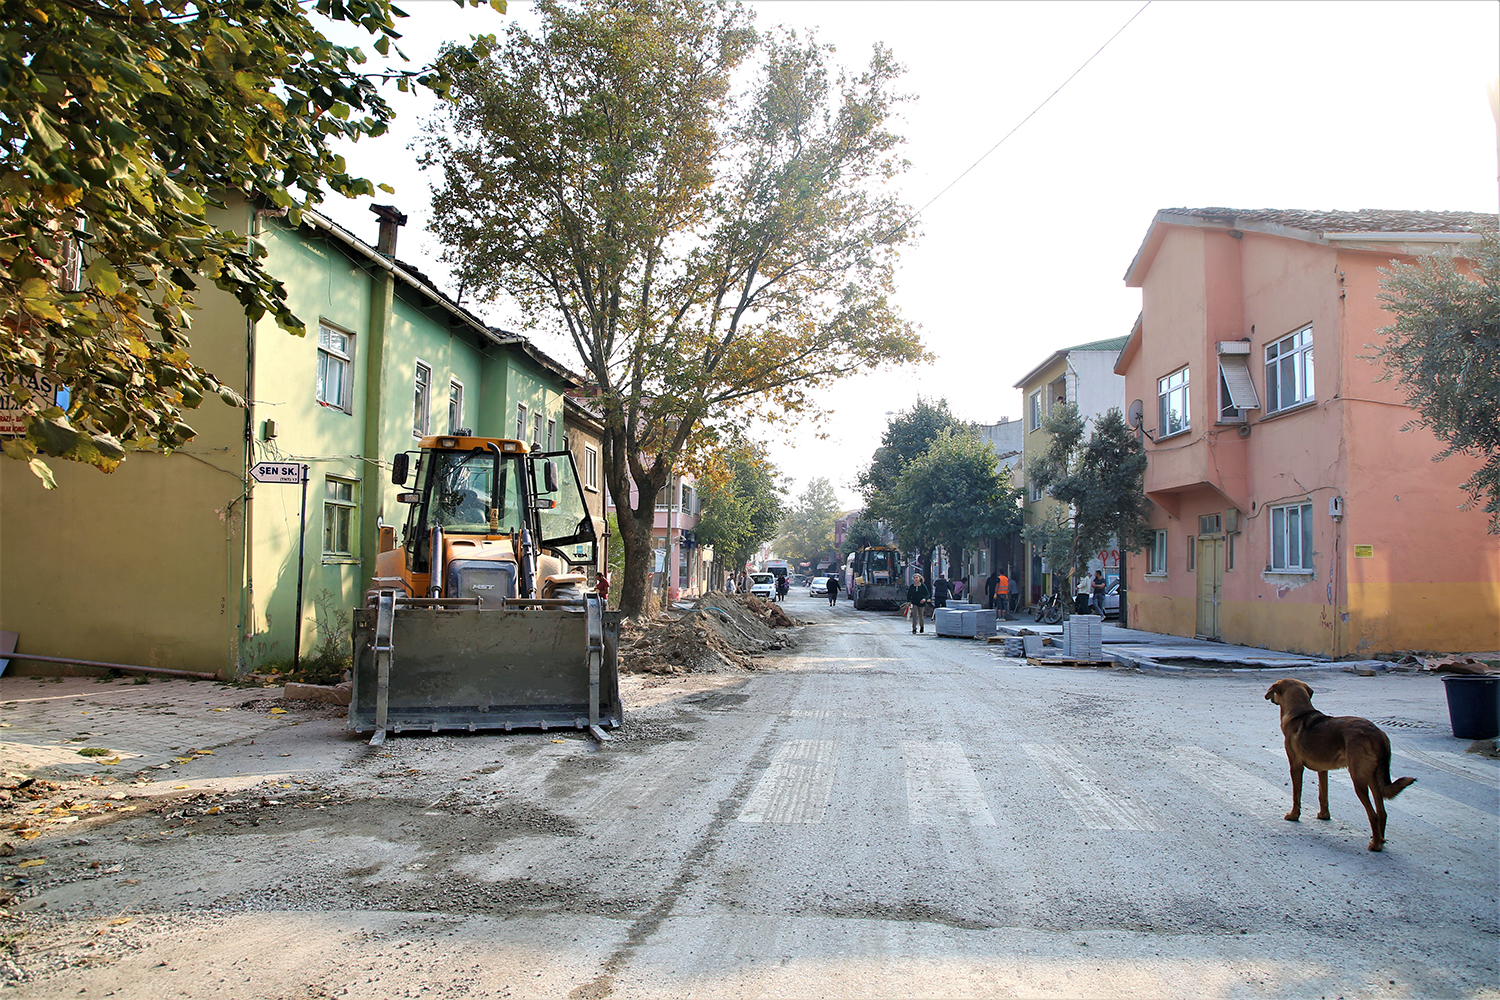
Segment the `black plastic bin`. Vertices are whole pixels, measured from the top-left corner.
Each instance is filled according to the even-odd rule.
[[[1449,674],[1443,676],[1452,730],[1455,737],[1472,740],[1489,739],[1500,735],[1500,674],[1484,675],[1467,675]]]

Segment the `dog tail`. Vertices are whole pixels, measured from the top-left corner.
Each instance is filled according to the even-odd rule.
[[[1380,782],[1379,792],[1382,798],[1387,800],[1395,798],[1400,792],[1417,780],[1412,777],[1403,777],[1392,782],[1390,775],[1390,751],[1387,747],[1382,752],[1377,776]]]

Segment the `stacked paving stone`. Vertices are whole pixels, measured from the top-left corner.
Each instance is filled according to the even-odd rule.
[[[1103,659],[1102,644],[1102,620],[1099,616],[1074,614],[1063,623],[1063,656],[1082,661],[1099,661]]]
[[[1026,655],[1023,637],[1019,636],[1005,636],[1003,643],[1003,655],[1009,657],[1022,658]]]

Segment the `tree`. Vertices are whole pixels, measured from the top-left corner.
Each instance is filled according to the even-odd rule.
[[[699,476],[703,503],[695,531],[700,545],[712,545],[716,561],[720,567],[742,568],[762,543],[776,536],[783,513],[782,498],[776,484],[776,472],[762,447],[743,444],[715,452],[705,464]]]
[[[1379,380],[1396,382],[1420,416],[1412,423],[1429,428],[1446,445],[1432,460],[1440,461],[1458,453],[1483,460],[1481,466],[1460,485],[1465,495],[1460,509],[1482,508],[1489,516],[1488,532],[1500,533],[1500,380],[1500,237],[1487,233],[1472,251],[1472,270],[1461,269],[1453,254],[1437,254],[1413,264],[1394,263],[1383,271],[1381,300],[1396,322],[1378,332],[1383,338],[1371,360],[1386,366]]]
[[[1115,540],[1122,551],[1137,551],[1149,541],[1150,502],[1143,492],[1146,455],[1135,433],[1129,428],[1117,407],[1099,416],[1086,442],[1083,437],[1086,425],[1074,405],[1058,406],[1045,420],[1042,428],[1052,435],[1047,452],[1037,457],[1028,468],[1028,477],[1060,503],[1049,510],[1046,518],[1022,530],[1027,541],[1040,546],[1052,567],[1083,571],[1093,556]]]
[[[897,99],[890,91],[900,67],[878,46],[866,71],[850,76],[829,67],[830,48],[780,31],[758,36],[741,5],[703,0],[586,0],[576,6],[541,0],[537,35],[516,27],[473,67],[455,63],[457,105],[428,127],[423,163],[438,170],[433,226],[462,282],[483,298],[510,294],[537,320],[561,327],[598,394],[610,491],[619,510],[626,562],[621,607],[634,615],[644,597],[654,515],[652,499],[678,464],[727,426],[746,422],[756,411],[796,412],[807,404],[809,390],[856,371],[924,357],[919,339],[889,301],[896,248],[909,236],[908,212],[885,184],[906,167],[888,123]],[[751,81],[741,100],[730,95],[735,79]],[[736,75],[755,56],[753,72]]]
[[[195,290],[207,282],[235,296],[251,319],[271,313],[284,328],[300,335],[304,325],[287,307],[282,286],[262,268],[263,246],[208,221],[217,195],[226,191],[287,212],[291,221],[330,190],[349,196],[374,193],[372,182],[350,175],[332,142],[382,134],[393,113],[358,66],[366,59],[360,48],[334,44],[317,30],[304,9],[366,29],[381,56],[390,52],[399,11],[387,0],[133,0],[32,0],[6,6],[0,69],[0,394],[8,394],[25,414],[27,436],[3,441],[5,455],[28,462],[50,489],[55,483],[40,455],[82,461],[111,472],[131,450],[169,451],[195,435],[182,414],[215,393],[234,405],[239,398],[191,359],[188,334]],[[445,72],[396,72],[377,76],[446,93]],[[69,389],[65,408],[52,402],[55,386]]]
[[[836,555],[833,533],[833,526],[840,514],[838,500],[829,479],[819,477],[810,480],[804,490],[793,502],[783,518],[781,532],[775,541],[776,550],[791,562],[814,562]]]
[[[863,548],[878,547],[886,544],[886,535],[877,522],[862,515],[851,523],[846,533],[842,553],[848,554]]]
[[[932,549],[941,543],[956,562],[964,550],[1014,528],[1020,522],[1019,491],[1009,485],[1009,471],[999,467],[996,452],[970,429],[941,431],[922,454],[905,464],[893,493],[893,525],[902,544],[921,553],[924,569],[930,569],[928,563]]]
[[[918,397],[916,404],[910,409],[899,413],[890,421],[869,466],[859,474],[858,487],[866,502],[865,515],[875,520],[891,521],[897,483],[906,464],[925,453],[932,442],[945,430],[958,430],[963,426],[951,413],[945,398],[934,402]]]

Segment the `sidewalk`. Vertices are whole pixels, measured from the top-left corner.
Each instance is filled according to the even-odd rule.
[[[1122,666],[1177,671],[1196,668],[1205,669],[1257,670],[1327,669],[1386,670],[1391,664],[1381,660],[1334,661],[1327,658],[1124,628],[1106,621],[1101,626],[1105,657]],[[1023,630],[1061,640],[1063,626],[1037,623],[1023,614],[1019,619],[998,624],[997,633],[1016,636]]]
[[[266,702],[279,696],[280,689],[248,689],[207,681],[155,680],[143,685],[131,678],[104,680],[76,677],[48,678],[0,676],[0,771],[64,780],[93,777],[129,781],[145,772],[167,772],[224,746],[295,725],[307,716],[262,704],[244,708],[247,702]]]

